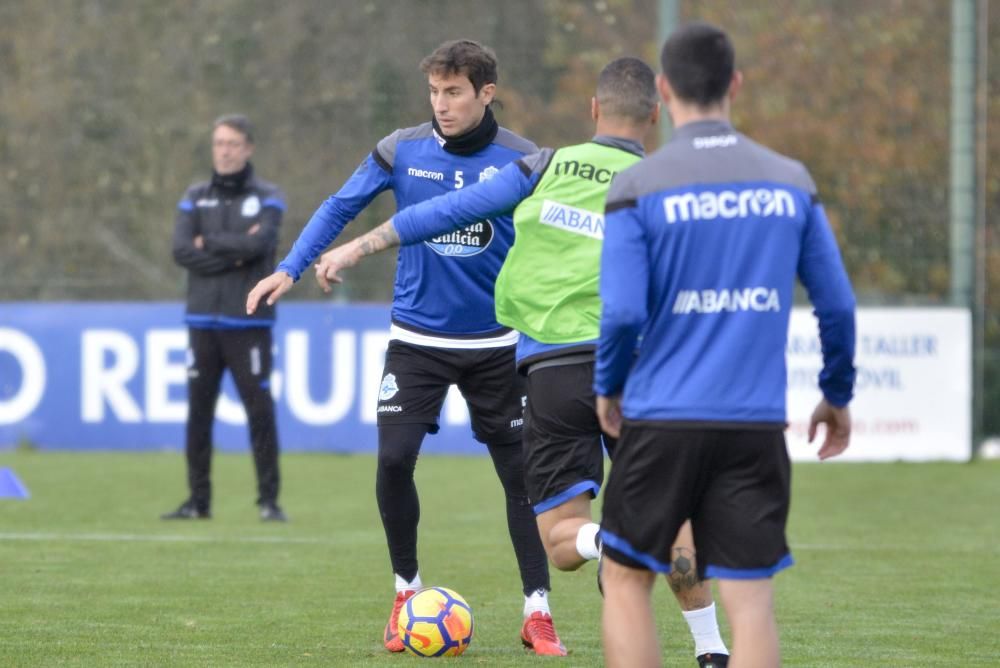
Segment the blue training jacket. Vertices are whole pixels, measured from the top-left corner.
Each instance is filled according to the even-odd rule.
[[[341,189],[318,208],[278,269],[297,279],[355,217],[382,191],[392,189],[399,209],[493,177],[500,169],[523,155],[537,151],[536,145],[501,127],[492,143],[472,155],[457,155],[446,152],[429,122],[419,126],[398,130],[381,140]],[[513,227],[509,215],[477,221],[459,230],[450,231],[422,244],[403,246],[399,250],[392,309],[392,322],[420,332],[447,337],[487,335],[508,330],[496,322],[494,310],[494,282],[513,240]]]
[[[682,125],[662,149],[616,176],[608,196],[601,273],[602,318],[594,391],[607,397],[622,393],[623,416],[635,420],[784,423],[786,419],[786,341],[796,275],[805,287],[818,319],[824,360],[818,383],[825,397],[836,406],[845,406],[852,398],[854,382],[855,300],[841,257],[811,177],[803,165],[759,145],[721,121],[703,121]]]

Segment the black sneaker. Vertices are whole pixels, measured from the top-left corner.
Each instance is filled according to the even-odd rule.
[[[288,518],[279,506],[273,502],[266,502],[261,504],[260,505],[260,517],[261,521],[283,522],[287,522]]]
[[[199,509],[193,501],[189,499],[183,503],[174,511],[161,515],[161,520],[194,519],[211,519],[211,513],[207,508]]]
[[[721,654],[706,653],[701,655],[697,656],[697,661],[700,668],[725,668],[728,664],[729,655]]]

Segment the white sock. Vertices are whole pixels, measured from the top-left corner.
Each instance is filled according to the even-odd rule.
[[[600,528],[597,523],[590,522],[581,526],[576,537],[576,549],[580,556],[588,560],[595,560],[600,557],[596,542],[596,537]]]
[[[397,593],[408,590],[415,591],[421,589],[423,586],[420,579],[419,572],[414,577],[412,581],[408,582],[398,574],[395,574],[395,586]]]
[[[535,612],[543,612],[551,615],[547,597],[547,590],[540,588],[525,597],[524,612],[526,618]]]
[[[710,605],[697,610],[689,611],[681,611],[695,640],[695,655],[699,656],[706,653],[721,654],[730,654],[721,636],[716,616],[716,610],[714,602]]]

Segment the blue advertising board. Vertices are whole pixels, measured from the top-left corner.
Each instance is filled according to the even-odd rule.
[[[0,303],[0,449],[26,441],[46,449],[182,449],[186,413],[187,335],[181,303]],[[884,309],[867,308],[858,310],[858,380],[852,408],[852,447],[840,458],[845,461],[887,461],[968,460],[971,450],[971,316],[967,309],[927,308]],[[271,389],[276,401],[281,448],[288,451],[376,452],[376,410],[390,318],[388,305],[282,304],[274,337],[275,353]],[[787,360],[789,380],[787,441],[794,460],[814,460],[816,447],[807,440],[808,419],[820,395],[815,381],[822,365],[815,316],[805,307],[792,310]],[[424,453],[484,454],[484,448],[472,439],[465,403],[453,387],[442,410],[439,434],[426,438]],[[227,378],[216,411],[215,444],[226,451],[247,449],[246,417],[231,380]]]
[[[26,441],[45,449],[91,449],[138,450],[182,448],[186,413],[187,339],[182,303],[0,303],[0,448]],[[274,370],[272,378],[281,447],[287,451],[375,452],[377,445],[375,409],[388,337],[389,307],[382,305],[333,305],[322,303],[282,303],[274,333]],[[465,404],[454,387],[442,409],[440,433],[426,439],[424,452],[482,454],[485,450],[472,439]],[[228,373],[216,411],[215,446],[225,450],[247,449],[246,416]]]

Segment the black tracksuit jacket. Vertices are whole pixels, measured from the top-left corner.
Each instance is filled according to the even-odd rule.
[[[276,185],[257,178],[248,164],[248,174],[236,187],[224,186],[218,177],[192,185],[185,193],[178,205],[173,243],[173,255],[176,262],[188,270],[188,283],[185,320],[192,327],[220,329],[271,326],[275,317],[274,307],[262,302],[253,316],[247,316],[245,307],[246,296],[259,280],[273,273],[281,220],[286,207],[283,193]],[[194,240],[199,234],[204,238],[204,248],[195,248]],[[260,228],[253,234],[247,233],[256,224]]]

